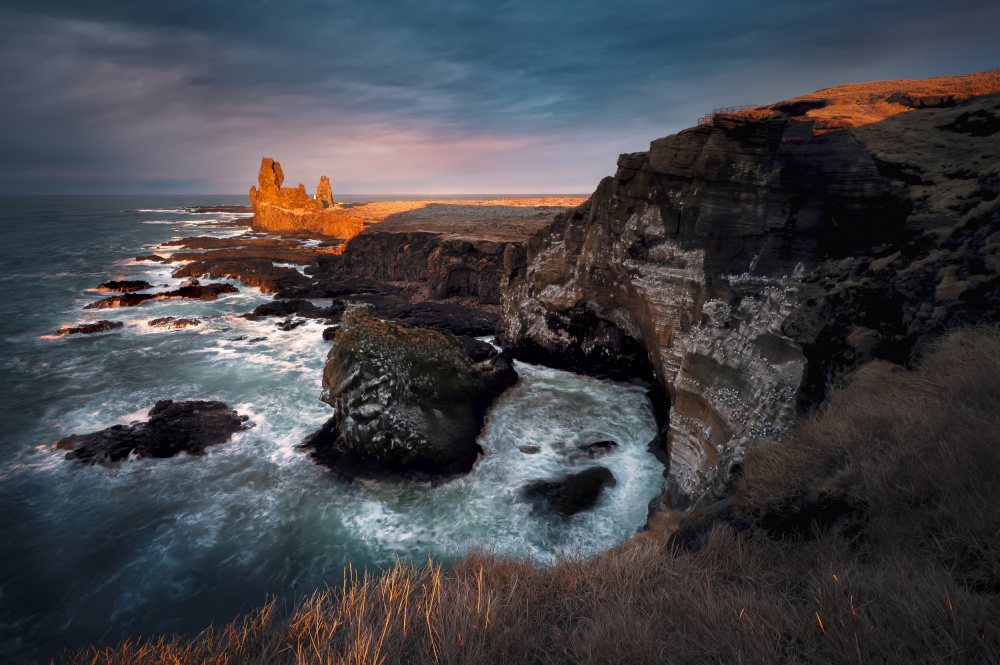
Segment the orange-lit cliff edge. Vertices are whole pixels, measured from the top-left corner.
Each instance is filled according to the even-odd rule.
[[[976,97],[1000,92],[1000,69],[957,76],[938,77],[923,79],[901,79],[844,85],[826,89],[780,102],[730,114],[717,114],[714,119],[725,122],[728,117],[738,117],[747,121],[762,121],[791,116],[795,122],[805,123],[814,136],[832,131],[855,128],[883,120],[891,116],[916,109],[953,106],[957,103]]]
[[[537,227],[539,213],[554,212],[581,204],[586,199],[569,197],[544,197],[492,200],[445,201],[431,200],[341,204],[334,201],[328,176],[321,177],[315,198],[310,198],[301,183],[295,188],[281,187],[284,177],[279,161],[265,157],[262,161],[258,179],[259,187],[251,187],[249,192],[254,211],[253,230],[281,234],[314,234],[334,237],[346,241],[358,235],[367,226],[392,219],[407,223],[410,229],[442,231],[441,222],[451,232],[458,226],[478,237],[500,235],[507,239],[521,239]],[[523,209],[523,214],[515,213],[512,208]],[[429,224],[435,228],[424,228]]]

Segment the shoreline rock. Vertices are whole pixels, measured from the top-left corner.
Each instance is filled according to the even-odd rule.
[[[97,290],[125,293],[147,289],[152,287],[152,284],[143,280],[128,280],[120,281],[110,280],[98,285]]]
[[[55,336],[63,336],[77,334],[87,334],[106,331],[124,327],[124,322],[104,320],[100,320],[94,323],[81,325],[74,327],[61,328],[55,331]]]
[[[176,290],[154,294],[127,293],[102,299],[84,306],[84,309],[92,309],[126,307],[135,307],[147,301],[152,300],[179,298],[203,300],[216,300],[220,294],[238,292],[237,288],[229,284],[223,283],[212,283],[208,284],[191,284],[181,287]]]
[[[160,400],[148,413],[148,421],[133,425],[117,425],[89,434],[68,436],[54,443],[52,448],[69,450],[64,457],[68,460],[75,460],[85,464],[110,464],[124,460],[133,454],[140,458],[148,457],[161,458],[172,457],[183,451],[196,456],[204,454],[206,447],[227,442],[234,433],[250,428],[247,416],[242,416],[223,402],[205,401],[174,402],[170,400]]]

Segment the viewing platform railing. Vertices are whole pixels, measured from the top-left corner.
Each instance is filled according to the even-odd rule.
[[[698,125],[704,124],[712,120],[717,114],[724,113],[732,113],[744,110],[756,108],[759,105],[745,105],[741,106],[733,106],[714,109],[711,113],[706,114],[698,119],[697,124]]]

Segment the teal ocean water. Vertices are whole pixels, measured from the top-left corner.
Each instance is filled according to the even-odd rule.
[[[322,341],[323,324],[315,320],[285,333],[274,320],[249,321],[239,316],[271,298],[234,282],[240,291],[213,302],[166,300],[115,310],[83,310],[84,305],[103,296],[92,289],[107,279],[145,279],[161,288],[177,286],[170,267],[131,261],[135,255],[168,247],[171,239],[192,235],[232,235],[244,229],[203,226],[231,215],[188,213],[186,206],[247,203],[239,196],[117,196],[113,197],[0,197],[0,344],[0,662],[49,657],[66,648],[153,633],[193,634],[262,604],[269,595],[290,600],[342,579],[344,565],[371,568],[390,565],[399,557],[447,562],[475,545],[530,555],[543,564],[561,550],[597,551],[621,542],[645,522],[647,502],[660,490],[663,466],[645,449],[656,428],[644,386],[602,381],[517,363],[520,380],[493,408],[479,441],[488,454],[471,474],[438,487],[396,482],[342,483],[295,448],[332,414],[319,399],[322,368],[331,343]],[[224,400],[256,425],[200,457],[128,461],[114,467],[87,467],[67,461],[48,446],[60,437],[138,420],[159,400]],[[529,479],[550,477],[598,463],[608,466],[619,481],[592,511],[566,519],[539,514],[520,498],[519,488]],[[621,449],[603,459],[571,466],[568,454],[575,444],[606,439],[618,440]],[[56,328],[104,318],[125,321],[122,330],[52,339]],[[170,316],[203,317],[201,327],[173,330],[149,327],[146,320]],[[525,444],[541,447],[539,455],[525,455],[517,449]]]

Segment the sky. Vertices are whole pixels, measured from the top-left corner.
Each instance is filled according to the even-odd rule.
[[[263,155],[281,161],[288,187],[301,182],[312,192],[321,174],[330,176],[335,198],[346,193],[589,193],[614,167],[619,153],[646,150],[651,140],[680,131],[717,106],[771,103],[831,86],[864,81],[963,74],[1000,67],[1000,3],[996,0],[720,0],[694,2],[629,0],[480,0],[474,1],[320,0],[0,0],[0,194],[245,193],[254,182]]]

